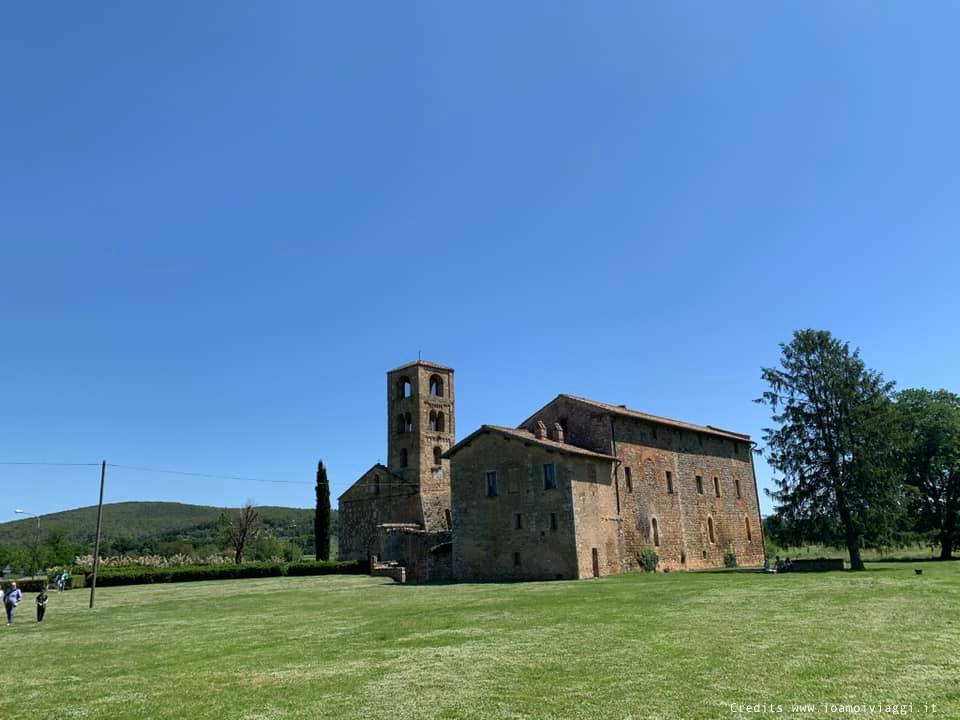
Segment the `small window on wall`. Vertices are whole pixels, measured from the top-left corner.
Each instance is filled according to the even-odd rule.
[[[632,471],[630,467],[624,467],[625,476],[626,488],[628,492],[633,492]]]
[[[434,462],[435,466],[440,466],[442,461],[442,450],[439,446],[435,446],[433,450]]]
[[[749,518],[745,518],[746,535],[748,542],[752,541],[752,536],[750,523]]]
[[[651,522],[652,531],[654,546],[659,548],[660,542],[658,524],[657,518],[653,518]]]
[[[372,489],[373,494],[380,495],[380,479],[379,475],[375,475],[373,480]]]
[[[715,475],[713,479],[714,484],[715,494],[716,498],[721,496],[720,489],[719,478]]]
[[[555,465],[552,463],[543,465],[544,490],[556,489],[556,476]]]
[[[672,471],[666,471],[666,488],[668,494],[673,494],[674,490],[673,485]]]
[[[698,494],[703,495],[704,491],[703,486],[702,476],[697,475],[695,479],[696,483],[696,489]]]
[[[488,471],[486,474],[486,493],[488,497],[496,497],[498,493],[497,475],[496,471]]]
[[[736,495],[737,499],[742,497],[741,493],[741,489],[740,482],[739,478],[735,478],[735,485]]]
[[[513,563],[515,567],[520,567],[521,565],[521,557],[519,552],[514,552],[513,555]]]
[[[402,448],[400,451],[400,468],[408,468],[408,452],[406,448]]]
[[[712,517],[708,517],[707,522],[708,534],[709,542],[712,544],[716,542],[715,538],[714,527],[714,523]]]
[[[558,528],[557,514],[554,512],[550,512],[550,530],[555,532]]]
[[[515,513],[514,518],[515,516],[515,523],[514,525],[515,529],[519,530],[523,528],[523,518],[521,513]]]

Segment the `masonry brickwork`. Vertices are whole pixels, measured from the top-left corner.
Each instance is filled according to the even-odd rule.
[[[722,567],[728,552],[743,566],[760,566],[765,560],[750,436],[731,431],[677,421],[569,395],[560,395],[515,428],[485,425],[455,445],[453,370],[420,360],[387,373],[388,465],[375,465],[340,497],[340,559],[378,560],[403,566],[408,580],[455,579],[468,580],[587,578],[637,569],[640,551],[650,546],[659,554],[661,568],[674,570]]]
[[[621,519],[621,569],[637,567],[637,555],[645,547],[652,547],[660,557],[663,569],[693,569],[723,567],[725,554],[732,553],[741,566],[758,566],[765,560],[750,436],[706,426],[698,426],[632,411],[622,407],[561,395],[521,424],[529,431],[541,423],[562,428],[566,442],[614,455],[620,461],[615,469],[614,488]]]
[[[442,454],[452,446],[455,429],[453,369],[433,363],[418,361],[387,372],[387,465],[376,464],[362,476],[339,498],[339,557],[343,560],[391,560],[404,564],[409,580],[440,579],[449,561],[438,556],[437,547],[449,542],[450,524],[450,464]],[[434,555],[427,559],[423,553],[432,549]],[[398,526],[405,526],[402,533],[396,532]]]

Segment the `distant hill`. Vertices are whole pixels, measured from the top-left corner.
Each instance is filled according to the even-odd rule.
[[[140,545],[148,541],[188,541],[196,544],[213,537],[219,515],[234,509],[166,502],[124,502],[104,504],[102,536],[111,545]],[[313,529],[313,509],[262,506],[257,508],[268,532],[277,537],[304,540],[308,538],[312,547]],[[40,516],[43,535],[55,528],[63,529],[70,541],[87,544],[93,542],[96,529],[97,506],[91,506]],[[36,518],[28,518],[0,524],[0,545],[23,545],[32,541],[36,532]],[[336,531],[336,511],[333,511],[333,526]]]

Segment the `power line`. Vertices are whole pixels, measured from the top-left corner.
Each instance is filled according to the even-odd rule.
[[[273,484],[306,485],[315,485],[315,481],[302,481],[269,479],[212,473],[205,473],[111,463],[106,464],[110,467],[140,471],[193,477]],[[38,466],[61,467],[99,467],[102,463],[74,463],[35,461],[0,461],[1,466]],[[356,482],[347,487],[387,487],[394,486],[407,487],[416,484],[415,480],[387,480],[360,482]]]
[[[0,465],[15,466],[69,466],[76,467],[99,466],[101,463],[74,463],[52,462],[26,461],[0,461]]]
[[[282,484],[313,485],[313,482],[288,480],[278,480],[207,473],[192,472],[140,466],[133,466],[120,464],[108,463],[109,466],[118,468],[134,470],[138,471],[206,478],[266,483],[273,484]]]

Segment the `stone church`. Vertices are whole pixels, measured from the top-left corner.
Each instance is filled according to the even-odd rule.
[[[455,444],[453,369],[421,360],[387,372],[388,463],[373,465],[339,499],[339,558],[374,562],[377,567],[402,568],[408,580],[572,579],[601,576],[637,569],[640,553],[649,547],[659,556],[659,568],[677,570],[723,567],[726,556],[732,555],[740,566],[760,566],[764,560],[763,539],[750,436],[711,426],[696,425],[562,393],[515,427],[484,425]]]

